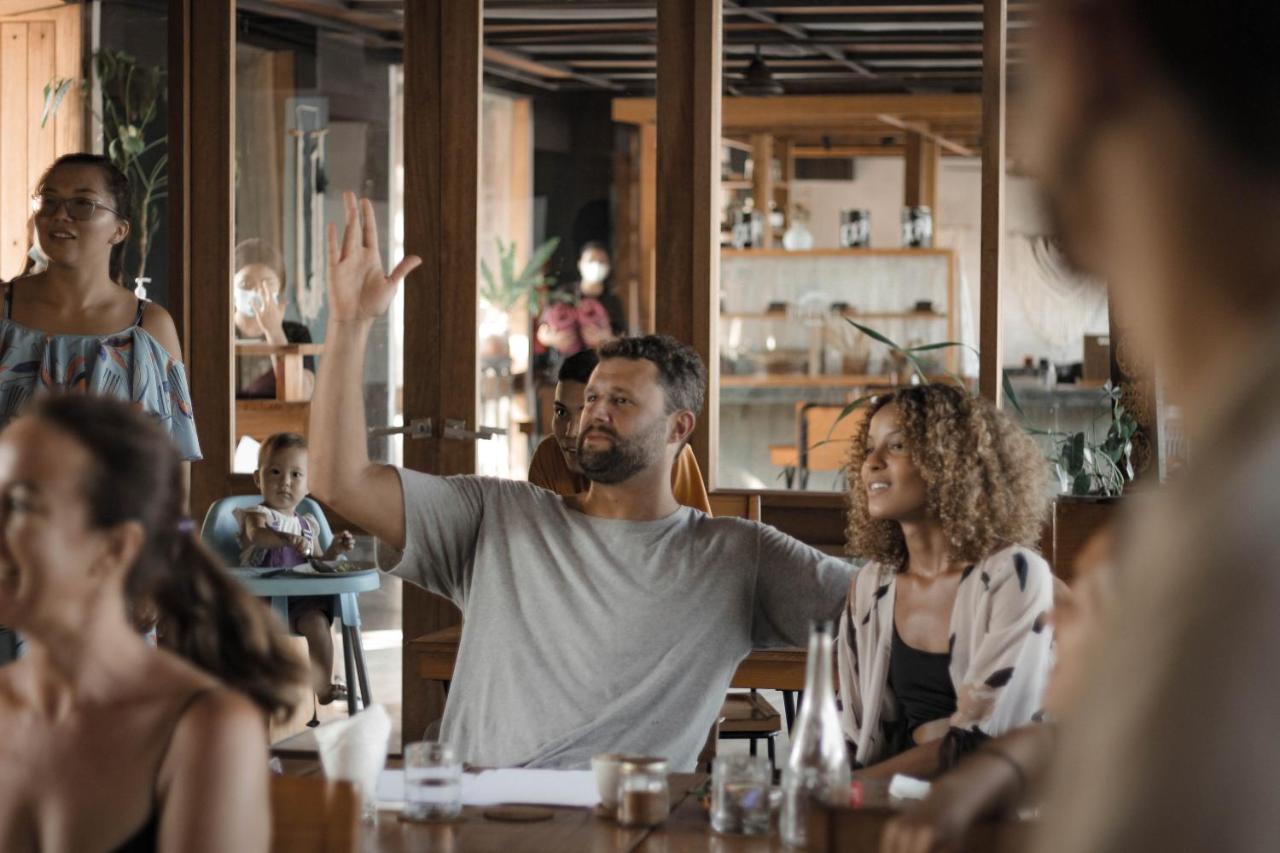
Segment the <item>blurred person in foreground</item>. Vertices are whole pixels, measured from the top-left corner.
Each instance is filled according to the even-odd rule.
[[[1117,534],[1118,603],[1089,660],[1090,673],[1075,711],[1063,725],[1046,796],[1046,819],[1036,851],[1270,851],[1280,848],[1280,809],[1275,808],[1274,780],[1280,763],[1280,685],[1271,672],[1280,649],[1280,509],[1280,334],[1280,61],[1272,45],[1280,24],[1280,2],[1243,0],[1217,8],[1165,0],[1046,0],[1033,52],[1028,111],[1033,133],[1025,148],[1044,187],[1069,259],[1107,283],[1138,347],[1151,356],[1171,400],[1181,406],[1193,454],[1191,467],[1151,506],[1142,507]]]

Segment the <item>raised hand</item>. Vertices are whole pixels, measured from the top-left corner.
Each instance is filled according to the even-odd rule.
[[[400,283],[408,273],[421,264],[421,258],[412,255],[406,256],[389,275],[385,274],[379,251],[376,220],[370,200],[362,199],[358,205],[354,194],[346,191],[343,195],[345,210],[345,225],[342,240],[339,245],[336,224],[330,223],[328,227],[328,283],[331,319],[338,322],[370,321],[385,313]]]
[[[280,346],[288,343],[283,327],[284,315],[284,307],[276,300],[276,296],[266,281],[258,283],[256,291],[262,302],[254,314],[253,319],[261,329],[261,333],[267,342],[274,345]]]

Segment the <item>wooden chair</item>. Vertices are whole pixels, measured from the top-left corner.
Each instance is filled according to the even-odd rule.
[[[274,356],[281,360],[283,382],[277,382],[275,399],[236,399],[235,438],[238,443],[245,434],[261,442],[271,434],[281,432],[296,432],[306,437],[308,430],[310,400],[302,393],[304,358],[322,353],[324,344],[289,344],[278,346],[260,342],[236,342],[235,349],[237,356]]]
[[[843,468],[848,458],[850,441],[855,437],[866,415],[866,407],[855,410],[841,419],[844,406],[812,403],[797,403],[797,469],[800,489],[807,489],[810,472],[835,472]]]
[[[722,721],[719,727],[719,738],[726,740],[749,740],[750,755],[757,755],[759,739],[765,739],[771,767],[776,771],[776,739],[782,729],[781,714],[753,688],[748,693],[730,693],[722,706],[720,713]]]
[[[361,799],[356,789],[351,783],[314,777],[272,775],[270,782],[272,828],[271,853],[355,853],[359,848],[359,826],[361,811]]]

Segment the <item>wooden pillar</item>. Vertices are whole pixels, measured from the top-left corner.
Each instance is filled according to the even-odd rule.
[[[639,198],[639,253],[638,264],[640,272],[638,307],[641,333],[652,333],[657,329],[656,310],[657,185],[657,127],[652,121],[640,125],[638,190]]]
[[[773,231],[770,221],[770,203],[775,200],[772,166],[774,149],[774,137],[770,134],[753,134],[751,138],[753,167],[752,186],[752,195],[755,208],[759,216],[763,217],[763,227],[761,244],[756,248],[773,248]]]
[[[445,419],[458,419],[474,426],[476,414],[476,307],[478,178],[481,81],[482,0],[423,0],[405,4],[404,94],[405,106],[405,251],[422,257],[425,263],[405,282],[405,420],[430,417],[437,426]],[[450,602],[405,583],[403,587],[403,729],[406,742],[420,739],[427,724],[443,715],[444,699],[440,686],[423,681],[407,641],[460,622],[460,614]],[[405,439],[405,467],[443,475],[474,473],[475,449],[471,442]]]
[[[1006,134],[1006,82],[1007,0],[984,0],[982,192],[980,271],[980,354],[979,387],[982,396],[998,405],[1002,405],[1002,352],[1000,298],[1004,233]]]
[[[189,0],[170,0],[168,11],[168,87],[167,172],[168,188],[167,211],[168,245],[168,310],[175,324],[183,349],[184,363],[190,365],[189,337],[190,315],[187,290],[190,279],[190,188],[188,184],[188,164],[190,160],[190,94],[191,66],[190,62],[191,24]]]
[[[791,196],[790,190],[794,179],[794,146],[791,140],[776,140],[775,151],[781,167],[780,184],[775,186],[773,198],[777,201],[779,211],[783,216],[783,224],[784,232],[792,223]]]
[[[929,208],[932,213],[935,232],[938,224],[937,192],[940,149],[935,140],[913,131],[908,131],[906,135],[904,205],[910,207],[924,206]]]
[[[198,329],[187,323],[187,364],[195,407],[195,419],[204,459],[192,466],[191,510],[199,515],[216,499],[228,494],[234,447],[233,410],[234,381],[233,332],[229,291],[232,282],[234,173],[235,69],[234,3],[230,0],[174,0],[181,21],[171,24],[184,30],[186,56],[180,59],[183,81],[187,99],[170,115],[182,137],[179,149],[186,159],[178,167],[178,185],[171,178],[170,207],[187,224],[169,238],[179,254],[177,271],[186,277],[182,316],[199,318]],[[171,148],[170,169],[173,176],[175,157]]]
[[[657,184],[656,312],[657,330],[693,346],[703,358],[711,387],[718,387],[718,362],[719,215],[722,12],[720,3],[658,0],[657,93]],[[715,484],[715,447],[718,419],[715,406],[705,406],[690,444],[710,484]]]

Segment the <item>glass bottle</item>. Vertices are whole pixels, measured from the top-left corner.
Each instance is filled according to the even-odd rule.
[[[810,797],[815,797],[835,805],[847,804],[851,780],[850,766],[836,704],[833,682],[833,649],[834,627],[832,622],[819,622],[812,625],[808,653],[804,700],[792,737],[787,763],[783,772],[783,796],[780,830],[784,843],[797,847],[804,847],[807,839]]]

